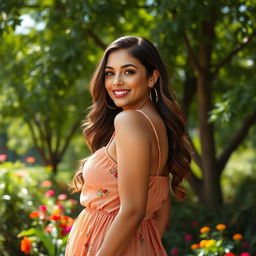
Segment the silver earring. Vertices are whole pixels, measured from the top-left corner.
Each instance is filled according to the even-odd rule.
[[[153,104],[157,104],[158,102],[158,93],[156,88],[154,87],[153,87],[155,95],[156,102]],[[153,103],[152,95],[151,97],[151,91],[150,94],[150,98]]]
[[[113,109],[117,109],[117,107],[113,107],[107,104],[107,101],[105,99],[105,104],[108,108]]]

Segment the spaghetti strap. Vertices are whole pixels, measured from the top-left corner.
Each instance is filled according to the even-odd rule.
[[[109,145],[113,139],[114,135],[115,135],[115,131],[114,131],[109,141],[106,146],[107,149]]]
[[[159,140],[159,137],[158,137],[156,129],[153,123],[149,117],[148,118],[147,114],[140,110],[135,110],[141,113],[147,118],[151,125],[153,129],[154,133],[156,137],[158,149],[159,157],[158,161],[158,165],[156,173],[155,177],[156,176],[158,176],[158,172],[160,168],[161,158],[161,152]]]

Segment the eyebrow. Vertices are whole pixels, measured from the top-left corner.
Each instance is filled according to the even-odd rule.
[[[124,68],[132,66],[133,67],[137,69],[137,67],[135,65],[131,64],[126,64],[120,67],[123,68]],[[113,67],[109,66],[105,66],[105,69],[109,68],[107,69],[113,69]]]

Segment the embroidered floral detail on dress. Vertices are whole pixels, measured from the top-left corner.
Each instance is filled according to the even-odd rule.
[[[118,178],[118,175],[117,168],[113,167],[110,171],[110,173],[114,175],[114,177]]]
[[[108,189],[98,189],[97,193],[97,197],[98,196],[102,197],[104,195],[108,195],[110,193]]]
[[[84,243],[84,246],[87,253],[89,253],[92,249],[92,244],[88,242]]]
[[[86,238],[89,238],[87,237],[91,234],[92,228],[89,228],[89,229],[86,234]]]
[[[138,238],[140,241],[141,245],[145,244],[144,243],[144,240],[142,234],[140,233],[138,233]]]

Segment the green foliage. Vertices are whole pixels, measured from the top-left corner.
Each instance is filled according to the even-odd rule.
[[[19,162],[15,163],[6,162],[4,163],[0,163],[0,197],[2,198],[2,202],[0,210],[0,245],[1,255],[7,256],[8,255],[23,255],[19,249],[20,245],[20,240],[17,239],[17,235],[23,230],[30,229],[32,222],[29,214],[42,205],[48,205],[50,210],[54,207],[56,200],[42,195],[49,189],[42,186],[42,182],[50,178],[50,169],[41,167],[29,167]],[[61,204],[66,207],[65,212],[70,216],[77,215],[77,213],[73,211],[72,203],[67,200]],[[53,185],[57,193],[63,193],[66,188],[62,188],[57,185]],[[45,252],[43,245],[38,242],[37,247]],[[45,234],[41,237],[46,243],[46,236]],[[37,234],[38,236],[43,235],[40,230]],[[63,237],[63,245],[65,242],[65,238]],[[51,237],[51,245],[53,239]]]
[[[171,255],[185,255],[189,256],[196,255],[224,255],[230,251],[240,253],[247,252],[254,256],[256,245],[256,222],[256,201],[255,196],[256,190],[254,185],[256,180],[250,176],[246,178],[240,178],[240,183],[236,184],[237,192],[225,205],[223,209],[219,209],[219,214],[214,214],[207,210],[189,195],[185,201],[179,202],[172,198],[172,213],[170,226],[164,236],[163,240],[165,247],[170,254]],[[225,223],[226,229],[220,230],[216,229],[218,224]],[[211,228],[206,232],[200,232],[201,228],[206,226]],[[242,235],[241,239],[235,240],[233,236],[238,233]],[[190,249],[193,244],[195,250]]]

